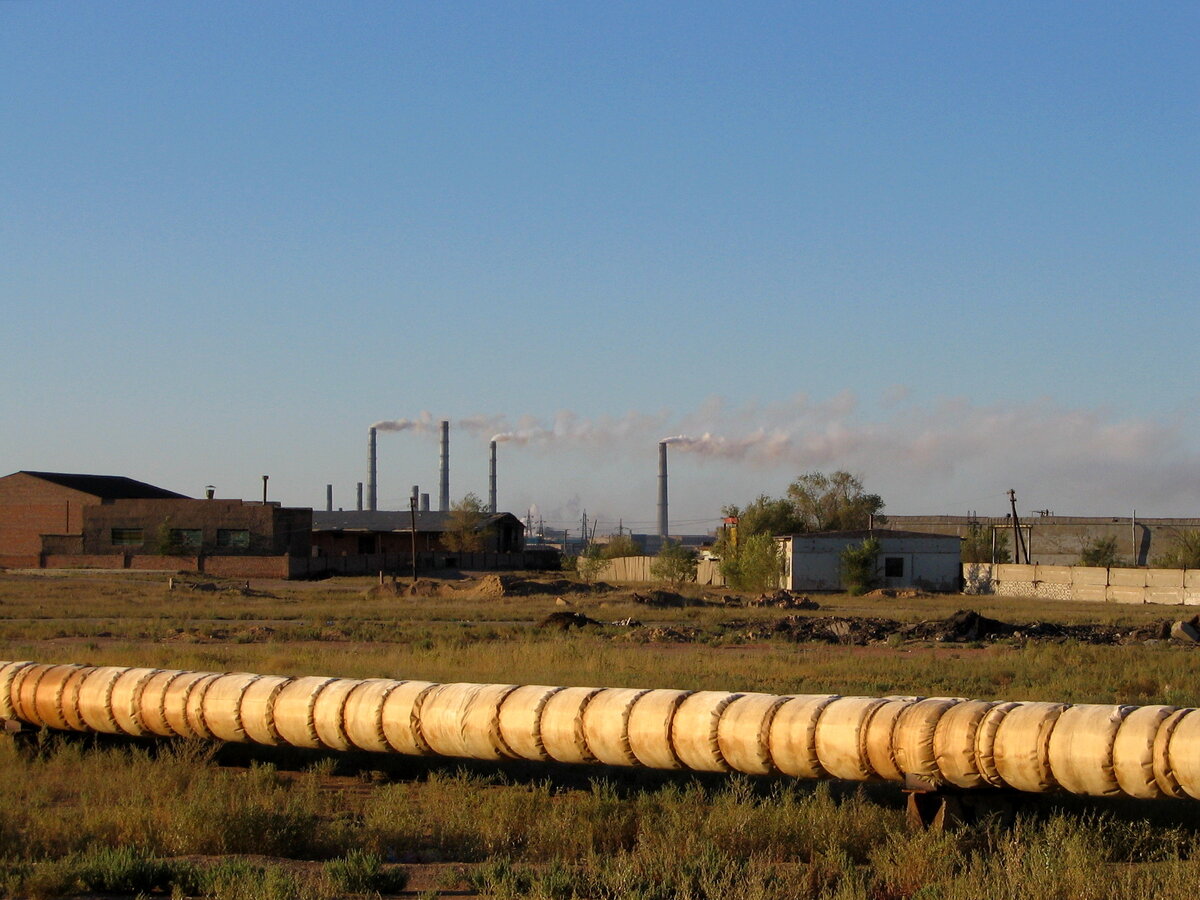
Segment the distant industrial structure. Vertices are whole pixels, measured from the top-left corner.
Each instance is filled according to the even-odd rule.
[[[1176,537],[1183,531],[1200,528],[1200,518],[1159,518],[1131,516],[1099,517],[1058,516],[1044,512],[1022,519],[1015,525],[1022,541],[1017,542],[1011,516],[993,517],[946,515],[923,516],[915,515],[888,515],[885,523],[875,525],[880,534],[889,529],[918,531],[966,537],[976,528],[997,535],[997,542],[1011,553],[1010,561],[1016,562],[1015,549],[1023,542],[1031,563],[1068,566],[1077,564],[1083,549],[1097,541],[1111,538],[1115,541],[1118,555],[1134,566],[1147,566],[1157,556],[1170,550]]]

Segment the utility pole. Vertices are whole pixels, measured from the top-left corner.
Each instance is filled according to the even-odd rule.
[[[1019,561],[1023,555],[1025,564],[1029,564],[1029,553],[1022,534],[1016,508],[1015,489],[1009,489],[1008,494],[1010,499],[1012,520],[1014,533],[1014,554]]]
[[[410,498],[411,545],[412,565],[412,580],[414,585],[416,585],[418,568],[417,563],[417,534],[416,521],[417,497],[414,493]]]

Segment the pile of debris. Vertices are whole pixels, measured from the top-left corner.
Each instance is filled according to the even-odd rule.
[[[821,605],[807,596],[785,589],[781,589],[769,594],[765,593],[749,601],[747,605],[753,607],[770,607],[786,609],[817,610]]]
[[[644,593],[632,592],[629,599],[633,602],[657,608],[681,608],[687,606],[697,606],[704,605],[704,601],[699,599],[687,597],[676,592],[657,589]]]
[[[875,643],[902,641],[950,643],[991,643],[1002,640],[1074,641],[1096,645],[1109,645],[1170,640],[1183,643],[1200,645],[1200,614],[1187,621],[1166,621],[1136,628],[1091,624],[1074,625],[1039,622],[1024,624],[1007,623],[984,616],[973,610],[960,610],[945,619],[911,623],[876,617],[828,617],[786,616],[772,623],[729,623],[726,630],[738,632],[741,638],[752,641],[774,638],[802,643],[817,642],[863,646]]]

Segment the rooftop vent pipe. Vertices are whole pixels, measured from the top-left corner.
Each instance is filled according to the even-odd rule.
[[[440,422],[441,434],[440,479],[439,504],[439,510],[445,512],[450,510],[449,470],[449,421],[444,420]]]
[[[490,444],[489,487],[489,511],[494,515],[497,511],[497,443],[494,439]]]
[[[667,442],[662,440],[659,444],[659,488],[658,511],[658,534],[665,540],[668,535],[668,485],[667,462]]]
[[[377,429],[373,426],[369,428],[368,455],[367,500],[369,511],[377,511]]]

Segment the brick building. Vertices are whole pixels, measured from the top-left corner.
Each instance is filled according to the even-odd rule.
[[[312,510],[283,507],[278,504],[219,499],[198,500],[126,477],[23,471],[0,478],[0,565],[41,566],[50,557],[123,558],[152,555],[184,557],[221,556],[307,556],[310,552]]]
[[[409,554],[414,547],[413,514],[408,511],[317,511],[312,516],[312,544],[315,552],[330,557],[359,554]],[[520,553],[524,548],[524,524],[511,513],[483,514],[476,529],[483,535],[482,553]],[[453,526],[453,512],[417,511],[415,515],[416,527],[415,541],[417,553],[447,550],[443,537]]]

